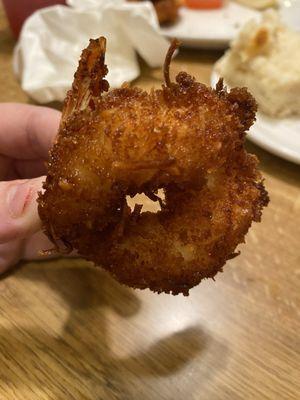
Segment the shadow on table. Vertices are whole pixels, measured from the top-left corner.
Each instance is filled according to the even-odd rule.
[[[65,392],[67,398],[72,398],[78,392],[77,398],[82,398],[80,393],[95,394],[95,397],[83,397],[95,399],[128,399],[141,398],[132,396],[139,386],[141,393],[145,392],[146,378],[170,377],[185,367],[197,356],[211,345],[212,338],[198,326],[192,326],[163,338],[144,350],[129,356],[118,357],[111,351],[111,339],[109,330],[114,320],[112,310],[118,315],[124,318],[134,317],[141,309],[141,303],[134,291],[119,284],[104,272],[99,269],[78,266],[79,260],[68,260],[62,268],[53,262],[47,262],[19,268],[16,272],[19,278],[44,283],[60,295],[70,308],[69,316],[61,334],[57,338],[57,333],[51,332],[51,321],[41,330],[17,327],[13,331],[0,329],[0,351],[2,355],[8,354],[14,360],[0,358],[0,374],[6,383],[16,388],[25,384],[32,388],[43,385],[54,394]],[[148,328],[146,321],[141,325],[133,326],[137,336],[144,336],[147,340]],[[26,382],[16,373],[5,373],[12,364],[23,370],[21,377],[27,376]],[[127,333],[118,334],[118,339],[124,341],[120,347],[126,349]],[[217,355],[220,360],[226,356],[227,349],[221,348]],[[62,305],[61,311],[56,300],[57,309],[53,310],[58,316],[65,309]],[[216,369],[205,371],[205,375],[215,374]],[[49,302],[45,296],[45,307],[51,307]],[[149,332],[155,332],[155,327],[151,326]],[[129,343],[135,342],[130,335]],[[188,395],[189,387],[183,389]],[[111,314],[108,322],[107,311]],[[39,318],[37,310],[34,318]]]

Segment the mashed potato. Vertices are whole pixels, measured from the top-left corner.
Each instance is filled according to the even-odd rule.
[[[295,114],[300,114],[300,34],[293,31],[281,24],[278,14],[274,10],[269,10],[263,14],[262,20],[260,23],[253,21],[248,22],[238,36],[232,43],[230,48],[217,64],[216,69],[217,73],[224,78],[226,83],[230,86],[246,86],[255,97],[259,105],[260,110],[271,116],[283,117]]]

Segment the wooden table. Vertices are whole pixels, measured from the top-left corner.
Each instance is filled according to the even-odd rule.
[[[135,291],[119,285],[102,271],[81,260],[60,260],[45,262],[28,263],[0,282],[0,400],[88,399],[149,400],[155,399],[170,400],[300,399],[300,183],[300,168],[249,144],[248,148],[259,156],[271,199],[270,205],[264,213],[262,223],[254,225],[247,237],[247,244],[240,246],[242,255],[228,263],[223,274],[218,275],[216,281],[207,281],[191,291],[189,298],[153,294],[148,291]],[[12,73],[11,62],[14,43],[1,10],[0,18],[0,101],[29,102]],[[212,65],[221,54],[207,51],[182,51],[172,66],[174,72],[183,69],[189,71],[208,84]],[[162,72],[143,67],[142,77],[136,82],[146,87],[161,84]]]

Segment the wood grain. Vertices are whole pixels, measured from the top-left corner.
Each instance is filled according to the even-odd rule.
[[[263,151],[249,143],[248,148],[259,156],[271,199],[270,205],[264,214],[262,224],[255,224],[247,237],[247,244],[240,246],[242,255],[228,263],[223,274],[217,277],[216,282],[206,281],[192,291],[188,298],[153,294],[148,291],[134,291],[119,285],[102,271],[81,260],[58,260],[23,264],[0,281],[0,400],[115,399],[119,400],[186,399],[198,400],[273,399],[280,400],[300,398],[300,202],[300,168]],[[29,102],[12,73],[11,66],[13,43],[3,12],[0,7],[0,101],[12,101]],[[171,67],[174,74],[181,69],[189,71],[204,82],[208,83],[212,65],[220,55],[216,52],[198,51],[182,51]],[[162,79],[161,70],[151,70],[143,64],[141,77],[136,83],[146,88],[159,85]]]

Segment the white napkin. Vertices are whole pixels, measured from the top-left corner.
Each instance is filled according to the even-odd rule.
[[[64,99],[66,91],[70,88],[82,49],[88,45],[89,39],[103,36],[107,37],[107,51],[106,60],[109,70],[107,78],[112,87],[119,87],[123,82],[132,80],[139,76],[140,71],[136,56],[136,50],[151,67],[162,66],[169,43],[162,37],[159,31],[159,26],[154,8],[151,2],[132,3],[122,0],[67,0],[69,7],[59,5],[42,9],[36,12],[28,18],[24,25],[14,53],[14,71],[20,79],[23,90],[29,94],[33,99],[41,103]]]

